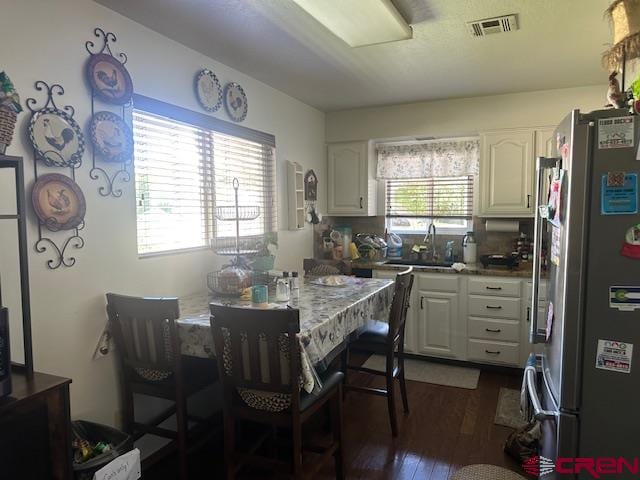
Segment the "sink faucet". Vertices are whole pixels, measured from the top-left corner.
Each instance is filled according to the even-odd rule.
[[[428,228],[427,232],[423,240],[423,241],[427,246],[427,255],[430,255],[432,261],[437,259],[436,248],[436,228],[434,224],[435,223],[431,223]]]

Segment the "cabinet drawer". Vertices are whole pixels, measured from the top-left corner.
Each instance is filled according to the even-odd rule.
[[[518,342],[520,333],[520,322],[507,320],[489,319],[483,318],[469,317],[468,322],[468,336],[483,339],[506,341]]]
[[[493,296],[520,297],[521,295],[521,280],[510,279],[485,277],[486,278],[477,277],[468,279],[468,290],[469,294],[489,295]]]
[[[445,274],[418,274],[417,277],[419,290],[425,291],[448,292],[459,292],[459,277]]]
[[[518,320],[522,317],[521,302],[520,298],[510,298],[496,297],[473,295],[469,295],[468,300],[468,313],[472,316],[476,316],[498,318],[504,318]]]
[[[513,365],[519,365],[519,343],[514,343],[468,339],[468,358],[475,361],[493,363],[499,363]]]

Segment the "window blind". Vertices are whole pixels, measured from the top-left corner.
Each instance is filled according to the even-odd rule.
[[[386,216],[392,218],[428,218],[471,219],[473,212],[473,176],[446,177],[432,177],[420,179],[402,180],[388,180],[386,191]]]
[[[277,231],[275,193],[276,177],[274,152],[273,147],[225,134],[212,132],[210,138],[211,152],[213,159],[213,177],[214,205],[219,206],[235,206],[235,191],[233,187],[233,179],[237,178],[239,182],[238,197],[240,206],[252,207],[259,206],[259,216],[253,220],[246,220],[239,223],[241,237],[256,237],[268,232],[273,232]],[[215,219],[216,238],[227,238],[235,236],[236,226],[235,222]]]
[[[211,232],[207,200],[211,197],[210,184],[207,180],[211,170],[207,163],[207,132],[197,127],[140,111],[133,111],[133,119],[138,247],[138,253],[143,254],[200,247],[206,246]]]
[[[254,237],[277,230],[275,199],[275,149],[270,145],[223,133],[140,110],[134,110],[133,118],[138,239],[138,254],[146,254],[205,247],[209,245],[211,239],[235,236],[235,222],[217,220],[214,214],[216,206],[234,206],[235,194],[232,184],[235,177],[239,182],[239,205],[258,206],[261,214],[254,220],[240,222],[242,237]]]

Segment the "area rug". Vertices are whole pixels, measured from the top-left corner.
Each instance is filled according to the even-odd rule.
[[[463,467],[454,473],[450,478],[450,480],[526,480],[526,478],[510,470],[498,466],[485,464],[477,464]]]
[[[421,382],[467,389],[476,389],[478,385],[480,370],[474,368],[470,368],[455,366],[420,360],[409,359],[405,359],[405,375],[406,379]],[[384,371],[386,366],[386,360],[384,356],[380,355],[371,355],[364,364],[364,367],[380,371]]]
[[[494,422],[496,424],[518,429],[526,425],[526,422],[522,419],[520,411],[520,391],[518,390],[506,388],[500,388],[499,395]]]

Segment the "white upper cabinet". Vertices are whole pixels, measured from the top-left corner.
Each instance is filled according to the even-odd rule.
[[[532,128],[495,131],[481,134],[480,191],[480,200],[479,215],[486,217],[533,217],[536,197],[535,184],[535,159],[539,156],[551,157],[554,153],[553,127]]]
[[[376,189],[374,153],[372,144],[365,142],[334,143],[328,145],[328,178],[327,183],[328,201],[327,214],[337,216],[372,216],[376,214]]]
[[[479,215],[490,217],[527,217],[533,215],[534,202],[534,159],[535,131],[531,129],[520,129],[483,133],[481,137],[480,188],[480,204]]]
[[[555,143],[553,136],[555,128],[553,127],[542,127],[535,130],[536,142],[535,157],[541,156],[548,157],[554,157]]]

